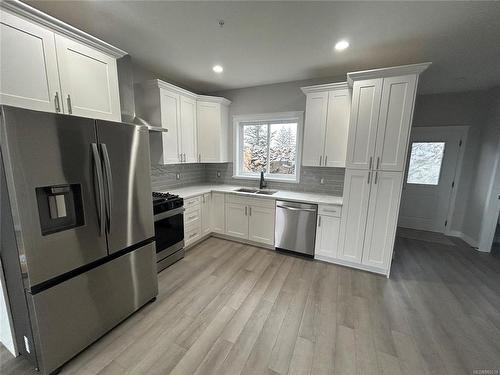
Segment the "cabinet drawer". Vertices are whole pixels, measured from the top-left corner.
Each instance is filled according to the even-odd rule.
[[[185,236],[184,234],[185,247],[201,238],[201,224],[199,220],[198,221],[191,224],[192,225],[185,226]]]
[[[275,200],[268,198],[262,198],[251,196],[252,197],[245,196],[241,196],[234,194],[227,194],[226,198],[226,202],[229,203],[244,205],[251,206],[256,206],[260,207],[273,208],[275,205]]]
[[[266,208],[275,208],[275,199],[265,198],[253,198],[251,202],[251,205],[254,206]]]
[[[320,205],[318,209],[318,214],[321,215],[337,217],[341,217],[341,215],[342,207],[337,205]]]
[[[184,215],[184,225],[189,225],[195,221],[200,220],[201,216],[201,208],[199,207],[192,207],[185,210]]]
[[[198,196],[190,198],[184,200],[184,206],[186,209],[186,210],[190,208],[200,204],[201,202],[201,196]]]
[[[243,196],[234,194],[227,194],[226,197],[226,203],[234,204],[247,205],[251,204],[252,198],[247,196]]]

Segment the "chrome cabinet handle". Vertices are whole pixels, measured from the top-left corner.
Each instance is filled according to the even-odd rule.
[[[371,171],[369,171],[368,175],[367,184],[370,184]]]
[[[322,164],[322,155],[320,155],[319,164],[320,167]]]
[[[321,227],[321,216],[319,216],[318,223],[318,227]]]
[[[276,205],[276,207],[277,207],[292,211],[302,211],[311,212],[315,212],[318,210],[314,209],[300,208],[293,207],[289,207],[280,205]]]
[[[60,113],[59,112],[61,111],[60,106],[59,97],[59,93],[57,92],[56,91],[54,99],[55,103],[55,108],[56,112]]]
[[[104,172],[107,190],[107,198],[106,202],[107,230],[110,234],[111,224],[111,213],[113,205],[113,198],[114,194],[113,190],[112,175],[109,156],[106,144],[101,144],[101,150],[103,155],[104,163]]]
[[[377,157],[376,167],[377,171],[379,169],[380,161],[380,157]]]
[[[327,166],[327,154],[325,157],[324,165]]]
[[[377,184],[378,178],[378,171],[375,172],[374,184]]]
[[[249,207],[245,206],[245,216],[247,216],[247,208]]]
[[[183,157],[183,161],[186,162],[186,155],[184,152]]]
[[[249,207],[249,216],[252,216],[252,207]]]
[[[198,156],[198,162],[201,163],[201,152]]]
[[[369,163],[369,169],[372,169],[372,156],[370,156]]]
[[[70,95],[68,93],[67,97],[68,113],[71,114],[72,114],[72,107]]]
[[[104,211],[105,211],[104,202],[103,180],[102,171],[102,165],[96,142],[91,144],[93,157],[94,167],[94,174],[97,180],[97,193],[95,190],[95,180],[94,183],[94,192],[98,197],[98,202],[96,202],[98,211],[98,219],[100,234],[104,234],[105,230]]]

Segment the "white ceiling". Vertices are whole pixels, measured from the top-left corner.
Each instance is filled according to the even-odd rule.
[[[27,3],[130,53],[134,61],[150,70],[200,92],[207,92],[313,78],[339,76],[351,71],[429,61],[434,63],[422,78],[420,89],[422,93],[457,91],[487,88],[500,83],[500,2],[222,2],[108,1],[27,1]],[[342,53],[334,52],[333,43],[342,38],[348,39],[352,46]],[[211,67],[217,63],[225,68],[221,75],[214,74]],[[219,18],[225,21],[224,28],[219,27]]]

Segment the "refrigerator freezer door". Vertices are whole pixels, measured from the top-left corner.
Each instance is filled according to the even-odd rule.
[[[106,206],[108,246],[110,254],[114,253],[135,244],[154,237],[154,230],[150,174],[149,133],[147,128],[133,125],[101,121],[97,120],[97,131],[104,168],[104,183],[106,195]]]
[[[155,297],[158,291],[154,242],[127,253],[100,266],[34,295],[27,294],[35,337],[35,346],[40,368],[43,373],[50,373],[59,367],[130,315],[140,307]]]
[[[94,177],[95,167],[99,162],[92,158],[91,144],[96,142],[95,124],[94,120],[28,110],[24,109],[1,106],[0,140],[19,256],[25,287],[29,288],[67,272],[99,259],[107,255],[106,240],[105,233],[100,233],[99,228],[99,189]],[[61,216],[66,209],[66,216],[53,218],[50,214],[50,200],[56,194],[65,194],[65,199],[59,201],[59,212]],[[43,230],[44,224],[53,225],[55,230]]]

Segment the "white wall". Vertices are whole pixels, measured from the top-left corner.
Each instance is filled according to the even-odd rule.
[[[434,94],[430,95],[421,95],[417,96],[413,122],[413,126],[419,127],[424,126],[469,126],[469,131],[465,148],[460,181],[456,184],[457,194],[454,215],[450,224],[450,230],[457,232],[462,232],[465,218],[472,184],[475,174],[476,167],[475,166],[480,147],[482,130],[486,121],[488,105],[488,93],[485,91],[472,91],[470,92]]]

